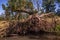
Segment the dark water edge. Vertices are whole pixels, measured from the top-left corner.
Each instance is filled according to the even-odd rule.
[[[16,34],[12,34],[8,36],[1,38],[0,39],[1,40],[60,40],[60,35],[58,35],[54,32],[41,32],[35,33],[37,32],[30,32],[32,33],[20,34],[22,35]]]
[[[60,36],[53,35],[49,35],[45,34],[46,35],[30,35],[18,36],[17,35],[8,37],[0,38],[0,40],[60,40]]]

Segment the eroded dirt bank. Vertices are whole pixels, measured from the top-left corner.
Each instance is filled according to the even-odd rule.
[[[1,26],[0,29],[0,36],[2,37],[7,36],[11,34],[15,34],[13,33],[18,34],[24,34],[30,31],[37,32],[39,32],[41,30],[48,32],[54,32],[55,30],[55,28],[57,24],[60,25],[60,18],[55,16],[53,15],[55,14],[43,14],[41,15],[35,14],[30,16],[27,18],[28,19],[22,22],[20,21],[10,21],[6,22],[8,21],[3,21],[0,25]],[[2,25],[3,25],[3,26],[2,27]]]

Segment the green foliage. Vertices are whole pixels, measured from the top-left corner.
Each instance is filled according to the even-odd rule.
[[[43,0],[42,5],[44,8],[45,10],[46,8],[46,12],[50,12],[53,11],[54,13],[55,7],[54,2],[56,1],[54,0]]]
[[[58,31],[60,31],[60,25],[57,25],[55,30]]]
[[[60,3],[60,0],[55,0],[59,3]]]
[[[14,11],[18,10],[22,10],[27,6],[29,6],[29,8],[32,8],[32,2],[28,2],[27,0],[12,0],[14,1],[9,0],[8,4],[9,4],[10,9]]]
[[[3,20],[5,18],[1,17],[0,16],[0,20]]]
[[[19,15],[19,17],[17,19],[22,15],[19,15],[20,14],[20,10],[26,10],[26,7],[28,7],[28,9],[33,9],[33,3],[31,2],[31,0],[28,1],[28,0],[8,0],[8,3],[7,3],[8,4],[7,7],[4,4],[2,4],[2,7],[5,10],[5,14],[8,19],[8,16],[10,16],[13,15],[12,18],[13,18],[14,14],[13,12],[15,12],[15,16],[18,16]],[[10,15],[8,15],[10,13]],[[32,10],[31,10],[32,11]],[[8,15],[8,16],[7,16]],[[10,18],[11,18],[11,17]]]
[[[3,10],[5,10],[5,5],[3,3],[2,6]]]
[[[57,33],[57,35],[60,35],[60,25],[57,25],[55,30]]]
[[[0,16],[0,20],[4,20],[5,13],[4,15],[3,12]]]

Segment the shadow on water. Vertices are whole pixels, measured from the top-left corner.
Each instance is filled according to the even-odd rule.
[[[1,38],[0,40],[6,40],[4,39],[11,40],[60,40],[60,36],[57,36],[43,31],[40,31],[36,33],[37,32],[30,31],[32,32],[28,32],[28,33],[24,35],[12,34],[5,38]]]
[[[27,37],[30,39],[34,39],[43,40],[60,40],[60,36],[55,35],[55,33],[50,33],[42,31],[36,32],[38,33],[34,32],[33,34],[29,33],[31,34]]]

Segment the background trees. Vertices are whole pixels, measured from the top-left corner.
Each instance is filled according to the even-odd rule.
[[[19,17],[21,14],[22,9],[23,11],[27,9],[31,9],[29,10],[32,11],[33,7],[32,1],[30,0],[8,0],[7,7],[3,4],[2,5],[2,6],[5,11],[6,17],[8,20],[7,15],[10,16],[12,16],[12,18],[15,17],[15,19],[19,19]]]
[[[3,3],[2,6],[4,11],[5,9],[5,19],[8,20],[10,16],[9,7],[6,7]]]
[[[37,11],[38,12],[44,13],[43,12],[45,11],[47,13],[51,12],[55,12],[55,7],[56,9],[55,5],[56,7],[55,3],[57,2],[59,5],[60,8],[60,0],[42,0],[42,9],[39,2],[41,0],[8,0],[7,6],[6,7],[3,3],[2,6],[3,10],[5,10],[5,15],[6,19],[10,19],[8,18],[15,19],[19,19],[19,17],[23,17],[21,15],[21,11],[23,11],[28,13],[28,14],[32,14]],[[36,2],[37,7],[36,5],[37,9],[38,10],[32,10],[35,9],[34,6],[33,2]],[[59,13],[58,9],[59,10],[58,8],[57,13]],[[26,11],[26,10],[27,10],[28,11]],[[30,11],[31,12],[29,12],[29,11]]]
[[[54,5],[55,0],[43,0],[42,5],[42,7],[46,10],[47,14],[49,12],[54,12],[55,10],[55,3]]]
[[[60,0],[56,0],[56,4],[57,2],[59,9],[58,7],[57,11],[56,15],[60,16]]]

